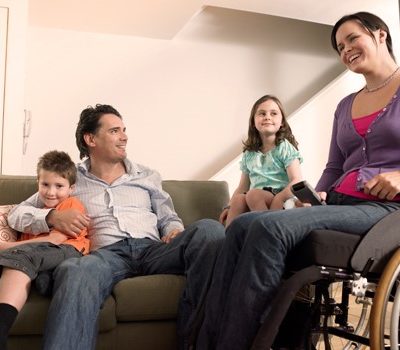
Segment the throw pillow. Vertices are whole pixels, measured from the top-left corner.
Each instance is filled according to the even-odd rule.
[[[18,233],[8,225],[7,217],[9,212],[15,205],[2,205],[4,206],[0,206],[0,241],[16,241],[18,236]]]

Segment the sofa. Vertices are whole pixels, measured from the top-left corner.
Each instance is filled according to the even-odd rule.
[[[143,350],[165,350],[177,348],[176,321],[178,302],[185,284],[185,276],[171,275],[151,275],[131,278],[121,281],[115,286],[111,296],[106,300],[100,312],[99,321],[99,332],[96,350],[110,350],[138,349]],[[163,189],[172,196],[175,209],[183,221],[185,226],[199,219],[206,218],[217,219],[222,209],[229,201],[228,183],[220,181],[179,181],[169,180],[163,182]],[[33,287],[27,302],[21,311],[11,330],[8,345],[8,350],[35,349],[41,349],[42,336],[50,298],[39,296]],[[0,205],[18,204],[36,191],[36,178],[31,176],[8,176],[2,175],[0,179]]]

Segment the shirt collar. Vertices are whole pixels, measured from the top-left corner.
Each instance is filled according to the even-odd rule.
[[[126,158],[123,160],[126,170],[127,174],[134,176],[139,174],[142,172],[137,164],[130,161],[130,160]],[[90,174],[89,170],[90,166],[90,158],[86,158],[83,162],[77,164],[78,170],[80,170],[83,174],[87,175],[86,176]]]

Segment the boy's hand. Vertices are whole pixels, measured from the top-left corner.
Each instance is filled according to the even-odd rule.
[[[75,238],[78,236],[82,229],[89,226],[90,219],[87,215],[83,214],[77,209],[62,210],[64,211],[51,210],[47,216],[46,220],[49,226],[71,237]]]
[[[48,235],[48,241],[56,245],[59,245],[66,241],[69,237],[67,235],[60,232],[56,230],[51,230],[49,234]]]

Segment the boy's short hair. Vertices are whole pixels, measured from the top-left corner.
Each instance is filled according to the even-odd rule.
[[[37,166],[37,175],[39,180],[40,170],[44,170],[54,172],[60,176],[68,180],[70,185],[74,185],[76,181],[76,176],[77,172],[75,163],[71,159],[69,155],[66,152],[53,150],[46,153],[40,157]]]

